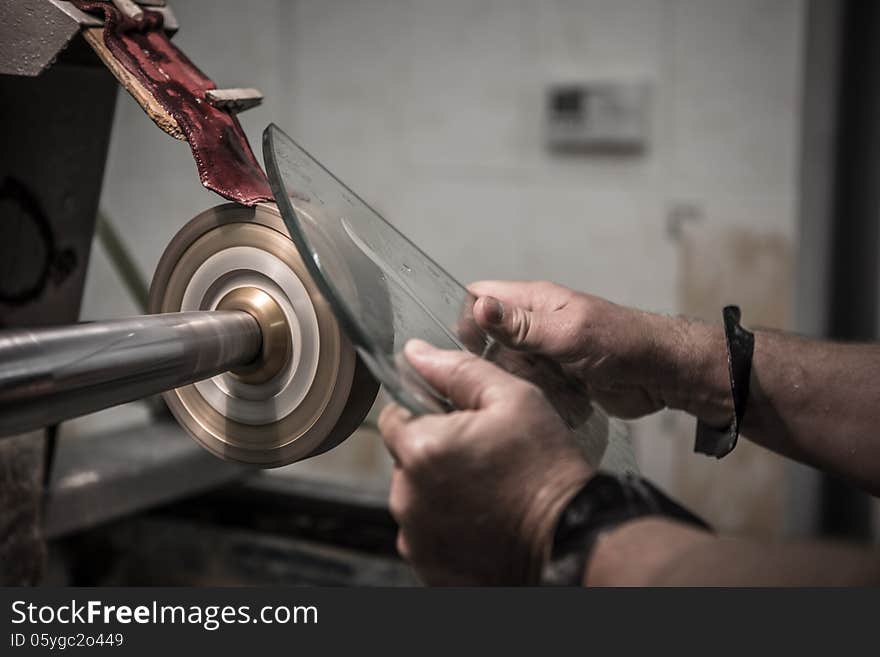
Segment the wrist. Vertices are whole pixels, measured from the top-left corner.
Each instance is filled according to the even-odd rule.
[[[580,585],[591,582],[588,572],[595,555],[597,542],[606,534],[615,534],[618,527],[646,518],[657,518],[705,533],[709,528],[703,520],[670,498],[648,481],[632,473],[618,474],[600,472],[586,483],[567,505],[560,518],[555,532],[552,555],[542,574],[542,583],[550,585]],[[607,554],[601,554],[597,560],[600,576],[607,571]]]
[[[524,538],[525,552],[522,579],[527,585],[535,585],[540,581],[541,571],[552,553],[554,535],[560,516],[573,497],[579,492],[594,473],[588,464],[580,459],[574,459],[567,464],[562,472],[555,472],[552,480],[547,482],[532,498],[533,502],[520,527],[520,535]]]
[[[600,534],[594,546],[584,576],[583,585],[594,587],[617,586],[650,586],[660,584],[661,576],[675,561],[680,559],[696,546],[714,540],[711,533],[664,517],[649,516],[631,520]]]
[[[669,377],[664,381],[662,394],[666,405],[670,408],[684,411],[698,418],[710,426],[727,425],[733,413],[733,403],[730,391],[729,366],[727,360],[727,349],[722,326],[684,317],[664,317],[668,321],[667,328],[660,333],[667,361],[666,371]]]

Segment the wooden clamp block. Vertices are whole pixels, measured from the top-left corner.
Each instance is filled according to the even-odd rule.
[[[258,90],[253,88],[233,88],[231,89],[212,89],[205,92],[206,98],[211,105],[220,109],[235,113],[241,112],[261,104],[263,97],[262,93]]]

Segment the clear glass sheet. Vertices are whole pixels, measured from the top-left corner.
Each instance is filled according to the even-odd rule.
[[[313,277],[370,370],[396,399],[414,413],[433,412],[450,409],[449,402],[415,373],[401,353],[407,340],[418,337],[440,348],[469,350],[486,358],[494,343],[475,323],[471,314],[475,297],[283,132],[272,123],[263,133],[263,147],[266,169],[280,212]]]

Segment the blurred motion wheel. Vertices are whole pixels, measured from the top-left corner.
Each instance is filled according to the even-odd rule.
[[[164,393],[165,400],[177,420],[196,441],[221,458],[267,468],[281,466],[319,454],[339,444],[357,428],[371,407],[379,387],[354,350],[310,276],[274,204],[261,204],[255,207],[226,204],[206,210],[187,223],[170,242],[158,264],[150,292],[150,313],[162,313],[195,310],[235,309],[251,313],[263,328],[263,349],[257,363]]]

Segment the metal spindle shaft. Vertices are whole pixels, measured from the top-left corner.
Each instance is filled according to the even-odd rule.
[[[0,437],[20,433],[202,380],[253,361],[260,352],[262,340],[260,326],[255,318],[244,311],[199,311],[155,315],[32,330],[8,330],[0,332]]]

